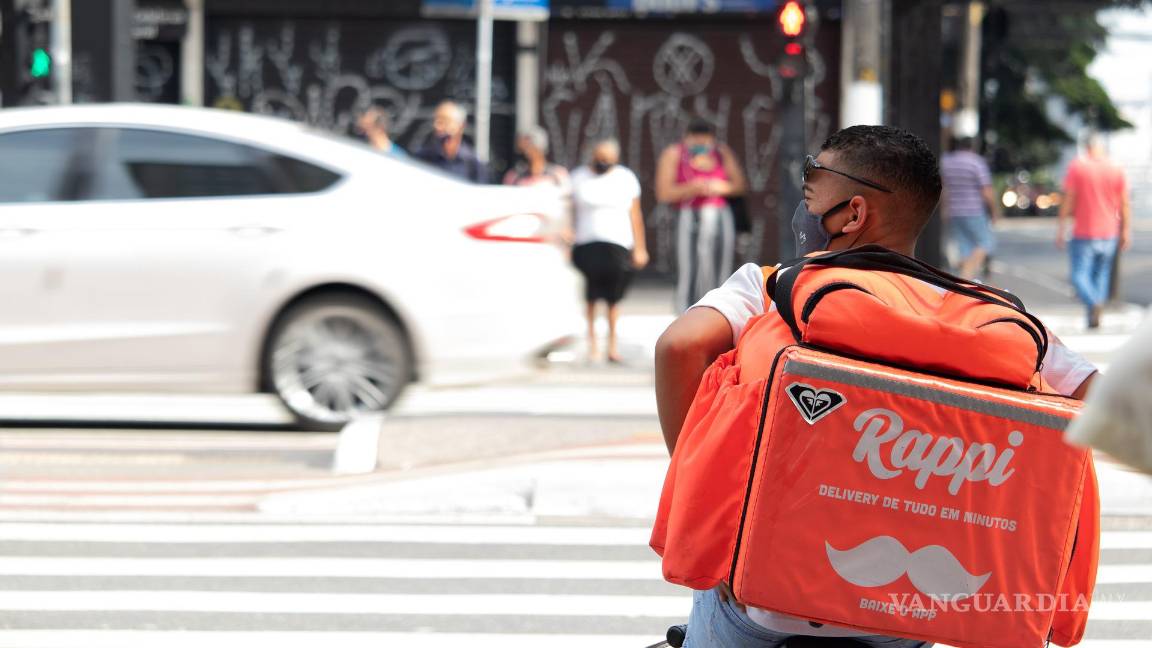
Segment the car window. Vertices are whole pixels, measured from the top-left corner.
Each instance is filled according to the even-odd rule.
[[[341,178],[340,175],[327,169],[284,155],[273,155],[273,162],[281,175],[287,191],[291,193],[311,193],[321,191],[328,188]]]
[[[264,153],[253,147],[205,137],[141,129],[107,129],[104,134],[111,140],[103,149],[106,157],[91,195],[93,199],[132,199],[243,196],[282,193],[265,165]]]
[[[11,203],[44,202],[71,199],[75,197],[75,166],[83,134],[79,128],[53,128],[0,134],[0,202]]]

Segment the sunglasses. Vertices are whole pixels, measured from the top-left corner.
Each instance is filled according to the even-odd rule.
[[[821,164],[811,155],[807,155],[804,168],[802,174],[802,181],[806,183],[812,170],[823,170],[837,174],[869,187],[873,188],[886,193],[894,193],[893,191],[874,182],[840,171],[830,168]]]

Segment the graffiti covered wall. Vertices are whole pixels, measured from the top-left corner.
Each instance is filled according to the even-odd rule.
[[[340,133],[350,133],[356,116],[372,103],[383,104],[391,114],[395,140],[412,151],[430,138],[432,113],[437,102],[451,97],[471,109],[475,95],[475,24],[469,21],[429,20],[407,22],[373,18],[335,20],[210,17],[206,37],[206,104],[286,117]],[[513,24],[497,24],[493,62],[492,138],[493,164],[498,168],[504,164],[512,144],[515,104]]]
[[[669,209],[654,209],[653,184],[655,160],[665,146],[678,140],[689,119],[698,115],[714,124],[722,141],[728,142],[744,167],[749,183],[748,207],[754,225],[751,257],[761,250],[774,250],[778,148],[782,134],[776,118],[783,87],[772,58],[774,26],[763,22],[698,23],[554,21],[550,25],[540,108],[541,122],[550,133],[554,157],[566,166],[578,165],[586,160],[588,142],[602,136],[615,136],[621,141],[623,162],[638,173],[645,191],[644,203],[658,269],[668,270],[674,218]],[[807,84],[809,146],[818,145],[837,121],[838,66],[826,63],[839,60],[838,41],[830,36],[839,24],[825,30],[818,47],[808,53],[812,71]]]

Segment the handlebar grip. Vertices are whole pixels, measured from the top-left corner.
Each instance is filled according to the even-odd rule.
[[[670,626],[666,635],[667,643],[674,648],[681,648],[686,640],[687,628],[686,624]]]

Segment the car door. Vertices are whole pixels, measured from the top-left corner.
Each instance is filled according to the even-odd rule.
[[[240,390],[254,385],[255,358],[245,352],[255,332],[254,314],[275,292],[275,281],[287,259],[280,244],[299,218],[291,203],[292,187],[270,154],[251,146],[209,136],[158,129],[97,128],[94,137],[94,172],[83,190],[83,217],[40,223],[38,236],[55,244],[56,263],[53,306],[55,317],[69,323],[57,346],[66,363],[49,363],[84,384],[120,388],[146,389],[157,388]]]
[[[75,330],[74,323],[57,311],[62,275],[61,262],[69,256],[71,242],[44,235],[49,230],[70,228],[82,219],[83,205],[75,201],[90,179],[93,130],[65,126],[0,132],[0,386],[10,388],[60,383],[70,364],[66,340],[84,336]]]

